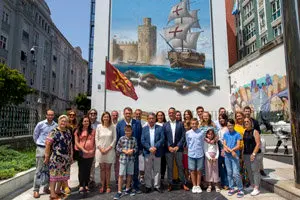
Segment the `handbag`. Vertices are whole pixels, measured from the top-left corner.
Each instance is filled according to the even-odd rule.
[[[39,171],[37,175],[37,179],[39,183],[39,185],[45,185],[49,184],[49,180],[50,178],[48,165],[46,165],[44,164],[40,171]]]
[[[77,161],[81,159],[82,157],[83,159],[83,151],[81,150],[75,150],[74,153],[73,157],[75,161],[76,159]],[[83,147],[85,148],[86,143],[88,138],[88,135],[86,139]]]

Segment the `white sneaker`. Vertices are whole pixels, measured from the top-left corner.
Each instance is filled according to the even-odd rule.
[[[202,190],[200,186],[197,186],[196,191],[198,193],[202,193]]]
[[[192,193],[195,193],[193,194],[197,193],[197,186],[193,186],[192,189]]]
[[[251,196],[255,196],[259,194],[261,192],[259,190],[255,188],[251,193]]]

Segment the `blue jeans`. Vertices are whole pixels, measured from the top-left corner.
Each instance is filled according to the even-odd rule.
[[[240,174],[240,168],[239,157],[235,158],[230,155],[226,155],[225,157],[225,161],[227,172],[227,176],[230,190],[234,188],[234,181],[236,185],[238,189],[239,190],[243,190],[243,185],[242,180]]]
[[[221,185],[224,186],[228,186],[227,170],[226,169],[225,158],[220,155],[218,159],[219,170],[219,174],[221,181]]]

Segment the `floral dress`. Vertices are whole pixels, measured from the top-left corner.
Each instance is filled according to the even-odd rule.
[[[50,143],[51,147],[50,146],[51,155],[49,161],[49,165],[50,181],[53,182],[61,181],[65,181],[69,180],[70,176],[71,159],[72,147],[72,136],[69,130],[68,129],[65,131],[61,131],[56,128],[54,130],[50,132],[46,140]]]

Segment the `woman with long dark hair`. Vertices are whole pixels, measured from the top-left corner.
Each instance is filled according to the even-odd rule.
[[[89,190],[88,185],[90,176],[91,168],[94,159],[95,153],[95,130],[91,128],[91,123],[88,116],[84,116],[80,121],[77,129],[74,134],[75,138],[75,150],[82,152],[80,158],[78,159],[79,173],[79,186],[80,184],[79,192],[82,193],[89,192]]]

